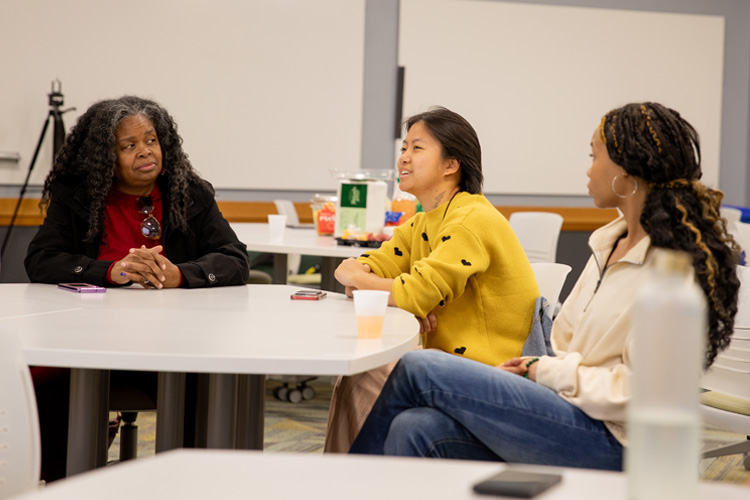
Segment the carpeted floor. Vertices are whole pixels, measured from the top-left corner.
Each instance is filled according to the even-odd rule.
[[[281,385],[280,381],[268,380],[266,384],[266,407],[264,437],[264,451],[272,452],[322,453],[332,386],[328,380],[314,381],[309,385],[317,392],[313,399],[294,404],[280,401],[273,397],[273,389]],[[733,483],[740,483],[750,481],[750,471],[745,471],[740,454],[712,459],[706,459],[701,461],[701,472],[703,480]],[[154,455],[155,412],[140,413],[137,422],[139,429],[139,456]],[[708,428],[703,431],[704,450],[741,441],[745,436]],[[110,449],[109,456],[110,462],[118,459],[119,435]]]

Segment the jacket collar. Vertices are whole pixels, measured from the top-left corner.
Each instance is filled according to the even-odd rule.
[[[627,225],[624,216],[620,216],[619,218],[600,228],[593,232],[589,239],[589,245],[600,269],[604,269],[604,264],[611,253],[615,243],[627,230]],[[623,256],[618,262],[628,262],[633,264],[642,265],[646,259],[648,251],[651,245],[648,234]]]

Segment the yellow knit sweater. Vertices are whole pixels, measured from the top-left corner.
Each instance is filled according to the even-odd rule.
[[[394,237],[379,248],[358,258],[379,276],[394,279],[392,291],[397,306],[423,318],[432,310],[437,316],[437,329],[423,336],[423,347],[439,349],[491,365],[496,365],[521,354],[522,347],[530,328],[534,303],[539,293],[534,275],[524,251],[507,221],[484,196],[460,192],[452,200],[426,213],[420,213],[394,231]]]

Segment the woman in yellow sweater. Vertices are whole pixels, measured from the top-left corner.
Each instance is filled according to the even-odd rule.
[[[414,314],[420,322],[423,347],[436,349],[494,366],[519,355],[529,332],[538,287],[526,255],[507,221],[481,193],[482,180],[480,144],[475,131],[466,120],[454,112],[439,107],[406,119],[407,135],[404,139],[398,164],[400,189],[417,197],[425,210],[395,230],[393,238],[378,249],[342,263],[336,271],[336,278],[348,289],[379,289],[391,292],[390,303]],[[331,406],[326,451],[346,452],[380,391],[393,365],[352,377],[342,377],[337,384]]]

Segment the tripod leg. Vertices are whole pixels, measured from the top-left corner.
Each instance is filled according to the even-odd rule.
[[[29,167],[24,183],[22,186],[16,206],[9,224],[3,240],[2,246],[0,249],[0,256],[4,255],[9,238],[24,195],[30,179],[31,174],[37,159],[39,153],[51,118],[53,114],[51,109],[46,119],[33,155]]]

